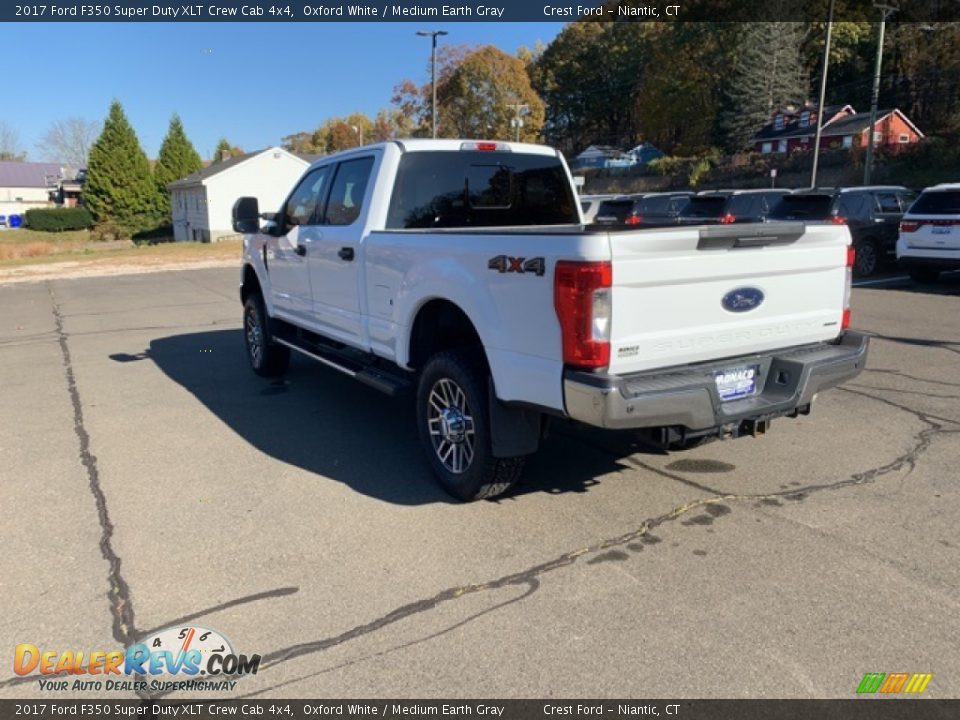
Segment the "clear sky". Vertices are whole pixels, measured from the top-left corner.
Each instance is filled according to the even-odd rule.
[[[451,33],[440,41],[455,44],[493,44],[512,54],[522,45],[532,47],[538,39],[548,43],[563,27],[562,23],[368,23],[72,23],[0,25],[0,66],[9,69],[0,96],[0,119],[16,130],[30,160],[43,160],[35,146],[51,122],[74,115],[102,121],[113,98],[120,100],[148,156],[155,157],[172,113],[179,113],[191,140],[204,158],[209,158],[221,134],[247,151],[278,143],[282,136],[316,127],[327,117],[361,110],[371,115],[389,103],[393,87],[405,77],[423,83],[429,79],[430,39],[414,35],[417,29],[443,29]]]

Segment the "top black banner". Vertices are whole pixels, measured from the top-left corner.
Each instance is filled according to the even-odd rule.
[[[98,3],[94,1],[64,0],[31,4],[1,4],[0,20],[4,22],[415,22],[531,22],[580,20],[610,22],[699,22],[824,21],[831,17],[836,21],[874,21],[891,8],[897,8],[888,18],[893,21],[926,23],[960,21],[960,0],[751,0],[666,0],[662,2],[640,2],[636,0],[613,0],[602,4],[585,0],[416,0],[295,0],[252,1],[222,0],[213,3],[185,4],[155,3],[144,0]]]

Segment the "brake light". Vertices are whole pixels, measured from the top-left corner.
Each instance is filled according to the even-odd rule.
[[[463,151],[473,151],[490,152],[499,150],[504,151],[508,151],[511,149],[506,144],[487,141],[480,141],[476,142],[462,142],[460,148]]]
[[[725,213],[720,219],[720,224],[731,224],[735,223],[736,219],[735,215],[729,213]]]
[[[841,331],[848,329],[850,327],[851,317],[850,303],[852,290],[852,280],[853,270],[856,254],[855,248],[851,245],[846,247],[845,287],[844,285],[843,306],[841,321]]]
[[[831,223],[837,225],[841,225],[846,224],[846,218],[838,215],[831,216]]]
[[[630,225],[638,225],[642,223],[642,216],[634,213],[627,216],[625,220],[625,224]]]
[[[563,363],[586,369],[594,369],[608,366],[610,358],[610,341],[612,266],[610,262],[557,261],[554,284],[554,306],[561,327]]]
[[[900,232],[905,233],[910,233],[915,232],[921,227],[921,223],[914,221],[902,221],[900,224]]]

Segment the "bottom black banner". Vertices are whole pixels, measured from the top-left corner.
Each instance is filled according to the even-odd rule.
[[[121,718],[186,718],[190,720],[237,717],[250,718],[344,718],[365,717],[398,719],[467,717],[471,718],[571,720],[585,718],[681,718],[685,720],[893,720],[953,719],[960,717],[960,699],[929,699],[861,698],[849,700],[323,700],[226,700],[207,701],[135,700],[0,700],[0,718],[116,717]]]

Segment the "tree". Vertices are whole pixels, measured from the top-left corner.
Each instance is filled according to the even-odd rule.
[[[98,122],[79,117],[70,117],[65,119],[56,121],[51,124],[38,144],[41,154],[48,160],[56,162],[63,162],[78,169],[86,167],[90,150],[99,132],[100,127]]]
[[[0,120],[0,161],[23,161],[26,157],[26,153],[22,150],[18,133],[12,128],[4,122]]]
[[[129,232],[155,228],[161,221],[160,209],[161,199],[148,160],[119,102],[114,100],[100,135],[90,150],[83,195],[84,203],[99,223],[116,225],[120,229]]]
[[[174,114],[170,121],[168,131],[161,145],[154,171],[154,175],[160,195],[161,210],[166,217],[170,212],[170,205],[167,185],[173,182],[201,169],[203,165],[201,158],[185,133],[182,122],[178,115]]]
[[[518,116],[513,105],[526,105],[520,136],[520,140],[537,141],[544,121],[545,108],[543,102],[531,86],[523,61],[489,45],[478,48],[466,55],[453,71],[438,93],[438,135],[452,137],[513,139],[516,132],[510,123]]]
[[[244,153],[243,149],[232,145],[226,138],[221,137],[215,149],[213,156],[213,162],[221,162],[227,159]]]
[[[775,110],[788,105],[798,105],[806,101],[809,88],[808,77],[804,71],[802,53],[803,29],[800,23],[790,22],[744,23],[726,91],[728,105],[721,122],[728,150],[739,151],[749,146],[751,137],[768,122]]]
[[[394,118],[398,131],[398,136],[407,137],[430,137],[432,133],[432,87],[430,81],[419,86],[411,80],[405,79],[396,86],[391,101],[397,108],[397,113]],[[437,66],[436,79],[439,116],[442,105],[440,99],[446,91],[446,86],[454,72],[466,56],[477,48],[467,45],[443,45],[437,49]],[[430,77],[431,69],[429,63],[425,73]]]

